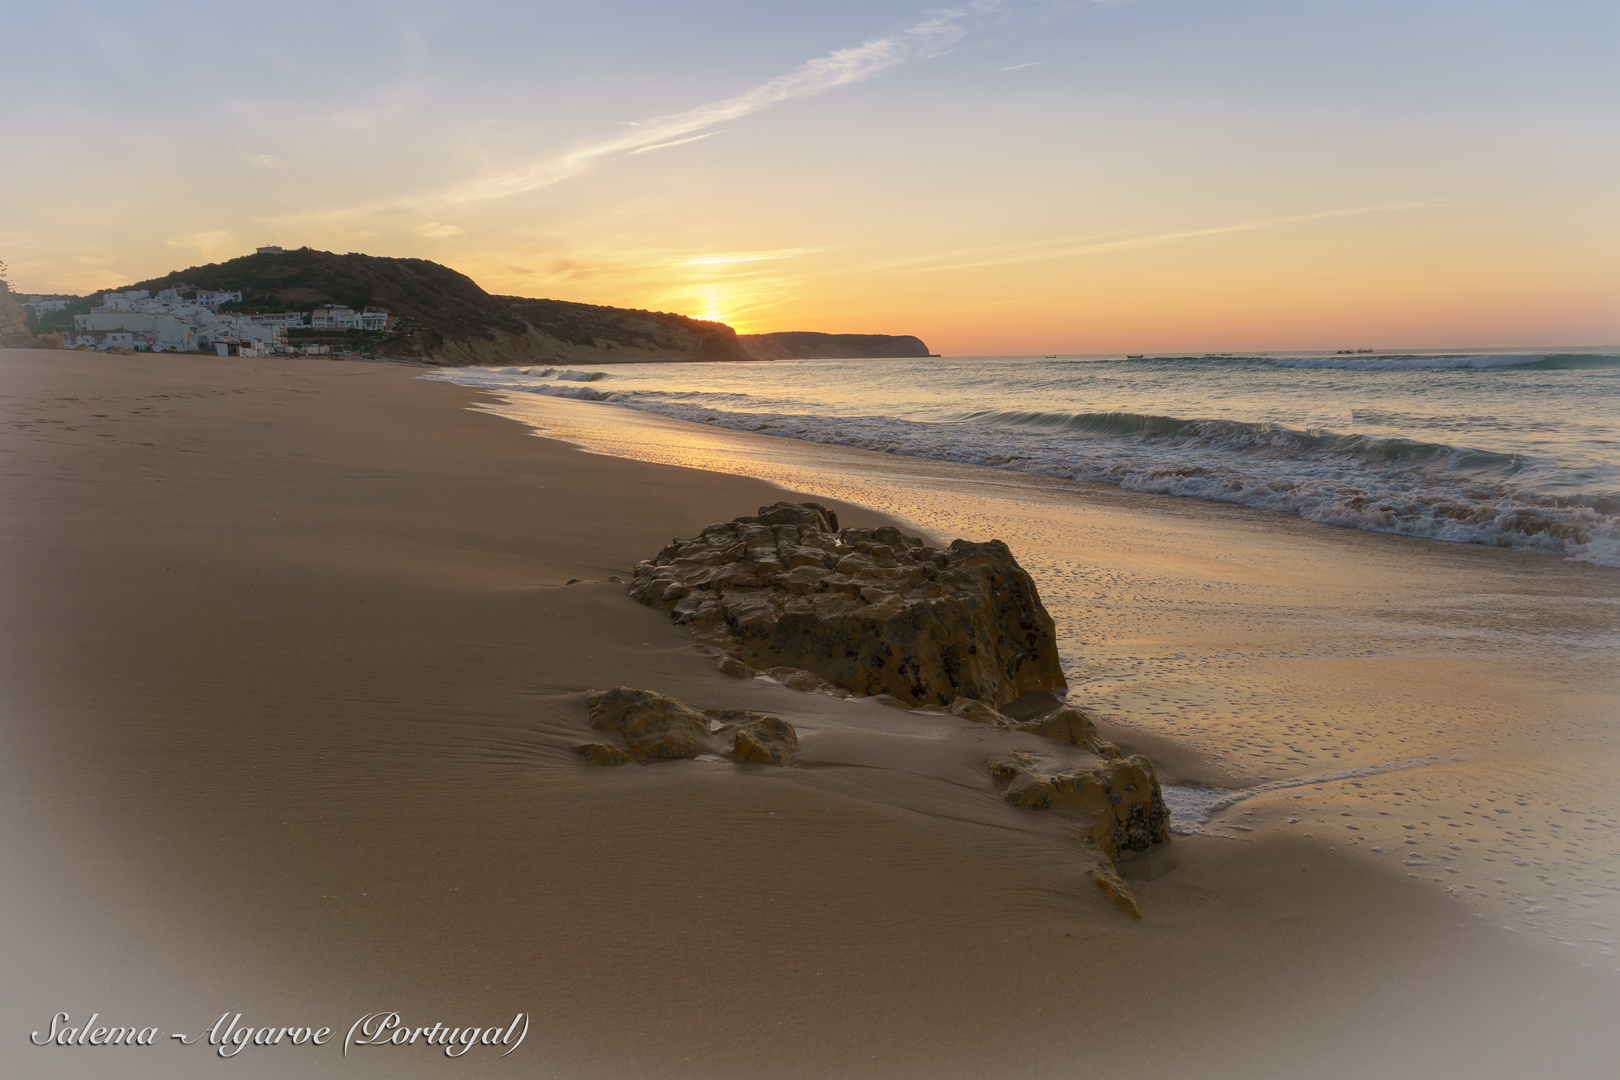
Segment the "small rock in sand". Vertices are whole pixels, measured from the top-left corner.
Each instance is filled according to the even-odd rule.
[[[763,716],[738,728],[735,732],[733,754],[737,761],[756,761],[768,765],[780,767],[788,765],[798,742],[797,734],[792,726],[776,717]]]
[[[623,738],[629,753],[638,760],[669,760],[695,757],[704,750],[709,731],[707,717],[676,700],[657,693],[620,686],[611,690],[587,693],[592,727],[617,734]]]

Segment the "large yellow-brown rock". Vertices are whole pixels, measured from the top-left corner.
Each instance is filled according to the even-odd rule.
[[[754,516],[709,526],[696,538],[676,540],[636,569],[631,596],[669,612],[699,638],[753,668],[797,667],[859,696],[887,694],[912,705],[946,706],[960,697],[975,698],[995,709],[1028,692],[1066,688],[1056,649],[1054,628],[1031,579],[1000,541],[977,544],[959,540],[943,551],[892,528],[838,530],[836,516],[818,504],[777,503]]]

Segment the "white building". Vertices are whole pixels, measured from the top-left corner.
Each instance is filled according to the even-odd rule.
[[[89,348],[99,351],[106,351],[113,348],[123,348],[133,350],[137,348],[135,335],[130,332],[118,330],[110,331],[83,331],[75,330],[64,334],[64,347],[68,349]]]
[[[98,312],[133,312],[138,310],[137,304],[150,298],[150,293],[145,290],[131,290],[124,292],[107,292],[103,294],[102,305],[91,310]]]
[[[301,328],[305,326],[304,316],[302,312],[284,312],[280,313],[256,314],[247,317],[255,324],[265,326],[278,326],[286,329],[295,328]]]
[[[199,344],[199,329],[186,320],[170,315],[109,311],[104,308],[98,311],[74,316],[74,329],[64,335],[66,348],[75,348],[86,345],[99,351],[119,347],[142,351],[182,352],[196,350]]]
[[[285,327],[274,325],[261,325],[253,322],[250,316],[240,315],[214,315],[210,314],[209,320],[198,329],[198,340],[203,349],[217,349],[217,345],[222,342],[233,346],[250,344],[262,347],[264,351],[248,355],[266,355],[279,349],[285,349],[287,340]]]
[[[314,309],[311,316],[310,327],[320,329],[361,329],[361,315],[347,306],[327,306]]]
[[[241,303],[242,295],[240,291],[228,292],[197,289],[195,302],[211,309],[216,309],[222,304],[229,302]]]
[[[284,254],[284,247],[273,245],[261,246],[256,249],[256,254],[262,255],[267,254],[277,255]]]
[[[220,340],[214,344],[214,351],[219,356],[238,356],[245,357],[268,356],[272,354],[272,350],[261,343],[252,341],[233,339]]]
[[[386,329],[390,316],[386,310],[375,308],[368,308],[363,312],[356,312],[347,306],[327,306],[314,309],[309,324],[311,328],[322,329],[349,329],[382,330]]]
[[[68,300],[42,297],[33,297],[23,301],[22,306],[31,309],[37,317],[48,312],[65,310],[68,304]]]

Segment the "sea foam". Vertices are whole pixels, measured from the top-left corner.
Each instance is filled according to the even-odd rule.
[[[756,365],[635,364],[604,372],[549,368],[465,369],[439,376],[499,389],[609,403],[697,423],[902,455],[1120,486],[1129,490],[1243,505],[1333,525],[1454,542],[1502,546],[1620,567],[1620,463],[1605,403],[1620,398],[1620,356],[1609,354],[1465,353],[1332,355],[953,361],[788,362]],[[1096,399],[1162,408],[1074,408],[1072,404]],[[1311,421],[1334,416],[1363,430]]]

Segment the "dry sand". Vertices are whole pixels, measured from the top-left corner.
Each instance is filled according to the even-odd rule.
[[[478,395],[388,365],[0,352],[4,607],[0,614],[0,898],[6,926],[0,1008],[8,1071],[27,1076],[303,1076],[962,1077],[999,1073],[1294,1077],[1600,1075],[1620,1056],[1615,978],[1503,940],[1405,877],[1299,837],[1240,843],[1186,836],[1126,866],[1147,918],[1125,921],[1087,883],[1059,824],[1007,808],[977,769],[987,732],[724,678],[682,632],[605,580],[679,535],[784,496],[760,480],[583,454],[466,407]],[[769,707],[807,731],[799,766],[782,772],[709,761],[590,771],[567,748],[585,729],[582,691],[624,683],[664,691],[698,706]],[[228,1008],[253,1023],[347,1025],[372,1010],[399,1009],[410,1023],[503,1024],[519,1010],[534,1015],[524,1046],[503,1060],[479,1047],[457,1062],[426,1048],[250,1047],[229,1063],[198,1047],[32,1047],[56,1011],[195,1034]],[[849,524],[875,524],[876,514],[840,504]]]

